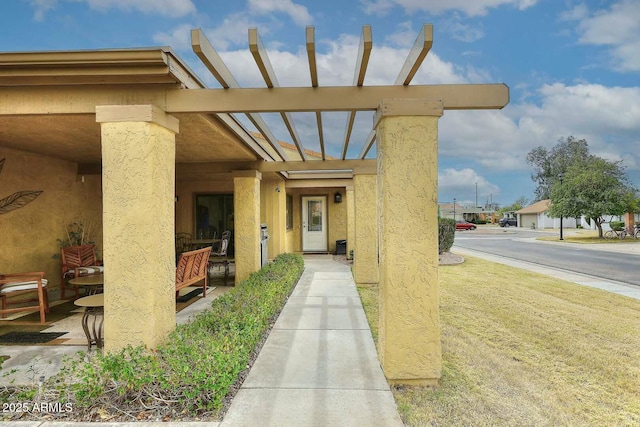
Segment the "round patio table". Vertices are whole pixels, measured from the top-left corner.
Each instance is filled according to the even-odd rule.
[[[86,308],[85,309],[82,320],[82,326],[88,341],[88,349],[91,350],[92,346],[96,345],[97,348],[102,349],[104,344],[103,340],[104,306],[104,294],[100,293],[80,298],[74,302],[75,305]],[[90,317],[92,320],[91,329],[89,326]]]
[[[85,295],[92,295],[100,293],[103,291],[104,278],[104,274],[100,273],[101,274],[93,274],[79,277],[69,280],[69,284],[79,287],[85,288]]]

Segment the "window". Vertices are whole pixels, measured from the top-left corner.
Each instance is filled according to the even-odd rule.
[[[292,196],[287,194],[286,197],[286,229],[288,230],[292,230],[293,228],[293,198]]]
[[[228,230],[233,231],[234,225],[234,213],[233,194],[201,194],[195,196],[195,239],[211,239],[215,237],[220,237],[223,231]]]
[[[307,212],[308,216],[307,220],[307,224],[308,231],[315,231],[322,232],[322,202],[315,200],[309,200],[307,203]]]

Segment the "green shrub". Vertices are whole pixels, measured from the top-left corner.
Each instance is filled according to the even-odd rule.
[[[610,221],[610,225],[611,229],[616,231],[620,231],[624,229],[625,223],[622,221]]]
[[[439,244],[438,248],[439,250],[439,254],[450,251],[451,248],[454,242],[455,234],[455,228],[456,222],[454,219],[446,218],[439,218],[438,222],[439,228],[438,232]]]
[[[301,255],[283,254],[228,292],[213,301],[211,309],[200,313],[189,323],[178,326],[171,334],[167,342],[153,351],[140,347],[128,347],[115,354],[99,354],[87,361],[82,356],[63,369],[66,384],[62,385],[66,399],[75,403],[76,407],[90,413],[107,408],[125,409],[134,413],[151,413],[156,418],[170,417],[174,414],[196,416],[205,413],[217,415],[222,407],[225,398],[257,350],[265,334],[280,312],[305,267]]]

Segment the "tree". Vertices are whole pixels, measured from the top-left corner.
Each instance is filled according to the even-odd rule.
[[[506,206],[502,207],[498,212],[498,213],[503,214],[506,212],[510,212],[519,210],[523,208],[529,204],[528,199],[523,196],[520,196],[513,204]]]
[[[538,201],[551,198],[551,189],[558,179],[561,174],[566,174],[569,167],[576,164],[584,164],[589,161],[590,157],[587,141],[583,139],[579,140],[570,135],[566,140],[560,139],[557,145],[548,150],[544,147],[540,146],[530,151],[527,155],[527,162],[533,166],[534,172],[531,177],[533,181],[537,183],[537,187],[535,191],[535,201]]]
[[[626,173],[619,162],[611,162],[596,156],[591,155],[586,160],[582,159],[578,162],[568,165],[561,181],[557,179],[551,187],[551,205],[548,212],[551,217],[578,217],[583,215],[594,220],[599,232],[599,237],[603,238],[602,223],[606,222],[605,215],[621,215],[637,208],[637,202],[636,189],[629,183]]]

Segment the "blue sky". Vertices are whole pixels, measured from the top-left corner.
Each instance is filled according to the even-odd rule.
[[[534,146],[552,146],[569,135],[588,140],[591,152],[611,160],[622,160],[634,184],[640,188],[640,0],[310,0],[2,0],[0,51],[62,50],[170,46],[211,87],[219,86],[191,51],[189,29],[201,27],[243,87],[265,87],[248,49],[247,28],[256,27],[266,46],[281,86],[309,86],[309,75],[305,47],[305,26],[315,26],[320,85],[350,85],[353,81],[356,54],[363,24],[372,26],[373,50],[364,85],[392,84],[423,23],[434,24],[434,46],[412,83],[417,84],[463,83],[505,83],[511,88],[511,103],[500,111],[446,111],[439,124],[439,200],[468,202],[509,204],[522,195],[531,200],[534,188],[525,156]],[[346,113],[324,114],[325,139],[329,152],[338,156],[343,143]],[[295,114],[294,118],[305,147],[319,150],[313,114]],[[356,157],[371,126],[371,114],[359,112],[350,144],[349,157]],[[288,133],[279,116],[264,115],[277,137],[289,142]]]

